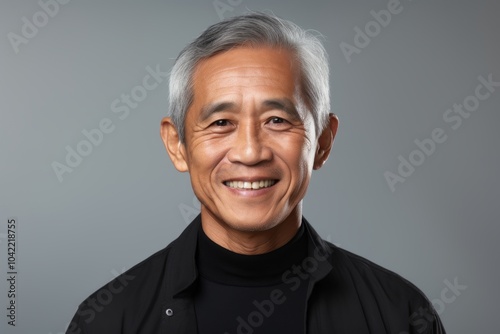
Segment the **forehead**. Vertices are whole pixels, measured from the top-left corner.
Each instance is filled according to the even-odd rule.
[[[284,48],[242,46],[215,55],[201,61],[197,65],[193,74],[193,80],[195,99],[203,97],[208,98],[224,93],[237,92],[242,93],[247,88],[280,91],[285,94],[295,93],[299,85],[299,68],[292,52]]]

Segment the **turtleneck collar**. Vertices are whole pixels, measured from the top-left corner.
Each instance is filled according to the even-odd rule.
[[[213,242],[204,232],[202,228],[199,229],[198,238],[198,244],[196,256],[197,267],[201,276],[209,280],[227,285],[246,286],[264,286],[277,284],[282,282],[282,276],[285,271],[290,269],[295,264],[299,264],[303,258],[307,256],[308,244],[307,236],[304,232],[304,224],[302,224],[296,234],[288,243],[281,247],[268,253],[256,255],[246,255],[235,253]]]

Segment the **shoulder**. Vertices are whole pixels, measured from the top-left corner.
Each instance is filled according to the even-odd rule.
[[[125,327],[128,332],[139,332],[152,333],[160,327],[163,315],[162,310],[165,299],[171,295],[172,289],[179,281],[183,282],[186,277],[192,274],[193,269],[189,262],[194,262],[194,256],[198,231],[200,224],[200,219],[198,215],[184,230],[178,237],[167,246],[113,279],[108,283],[93,293],[84,301],[80,305],[68,329],[67,334],[78,333],[84,334],[95,333],[121,333]]]
[[[96,333],[122,333],[125,328],[129,332],[153,333],[161,327],[163,314],[162,310],[166,299],[171,297],[173,287],[179,287],[178,282],[184,282],[192,273],[193,269],[189,262],[194,262],[194,256],[198,231],[200,224],[199,216],[190,223],[178,237],[167,246],[113,279],[108,283],[93,293],[81,303],[66,333],[79,333],[83,334]]]
[[[371,261],[363,257],[333,245],[329,244],[332,254],[332,261],[334,261],[336,269],[340,272],[347,271],[354,282],[361,286],[365,286],[378,295],[387,297],[392,299],[397,298],[402,298],[409,302],[430,303],[423,292],[410,281],[398,274]]]
[[[420,289],[406,279],[392,271],[385,268],[365,258],[337,246],[321,238],[308,221],[303,218],[309,234],[311,247],[310,252],[326,253],[328,256],[327,266],[330,273],[324,278],[331,283],[332,279],[335,284],[330,284],[330,286],[344,287],[344,291],[353,291],[361,294],[378,298],[402,299],[406,301],[417,300],[421,302],[427,301],[427,299]]]
[[[100,332],[115,333],[121,333],[123,327],[131,320],[144,318],[149,307],[153,307],[162,302],[158,300],[162,286],[162,279],[164,275],[166,263],[174,242],[166,247],[117,276],[112,280],[94,292],[80,304],[77,311],[68,328],[67,333],[96,333]]]
[[[403,328],[402,333],[406,331],[422,333],[444,333],[441,321],[431,302],[421,290],[408,280],[398,274],[379,265],[365,258],[328,243],[331,253],[330,263],[332,267],[329,277],[329,285],[323,285],[322,291],[328,291],[332,295],[339,296],[349,304],[369,312],[374,317],[377,313],[385,324],[393,328]],[[340,288],[335,291],[334,285]],[[331,284],[333,280],[336,284]]]

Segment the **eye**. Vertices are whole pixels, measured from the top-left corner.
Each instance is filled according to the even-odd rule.
[[[219,127],[223,127],[229,125],[229,121],[225,119],[219,119],[221,120],[217,120],[212,123],[212,125]]]
[[[228,119],[218,119],[209,124],[208,128],[207,126],[207,130],[208,130],[215,133],[226,133],[231,132],[234,128],[234,124]]]
[[[275,116],[274,117],[270,117],[268,120],[268,124],[272,126],[279,126],[280,128],[284,126],[291,125],[291,123],[286,119],[281,117]]]
[[[282,118],[278,117],[274,117],[270,119],[270,123],[275,124],[279,124],[284,123],[287,121]]]
[[[270,130],[271,129],[277,131],[285,131],[291,128],[292,127],[292,123],[288,120],[285,118],[277,116],[273,116],[268,118],[267,123],[266,123]]]

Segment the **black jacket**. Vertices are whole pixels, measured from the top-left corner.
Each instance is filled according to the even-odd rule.
[[[446,333],[432,305],[419,289],[398,275],[371,262],[322,240],[307,221],[303,219],[309,243],[309,255],[302,263],[302,272],[298,275],[290,270],[283,274],[283,280],[294,285],[308,283],[307,333],[341,334],[386,333],[402,334],[415,333]],[[197,278],[195,258],[198,231],[201,227],[201,220],[199,215],[184,231],[180,236],[165,248],[127,271],[94,293],[81,304],[67,330],[66,334],[135,334],[178,333],[186,334],[197,333],[196,318],[193,299]]]

